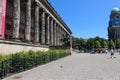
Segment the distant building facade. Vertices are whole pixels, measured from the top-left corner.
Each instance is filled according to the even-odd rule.
[[[118,8],[113,8],[110,15],[110,19],[108,29],[108,38],[109,40],[113,40],[115,44],[118,38],[120,38],[120,9]]]
[[[27,50],[48,50],[50,46],[61,46],[65,44],[64,40],[66,37],[70,39],[68,40],[71,44],[71,36],[72,32],[57,13],[47,0],[0,0],[0,53],[11,53],[24,50],[26,51]]]

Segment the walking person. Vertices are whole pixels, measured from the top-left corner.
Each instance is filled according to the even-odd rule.
[[[112,49],[110,50],[111,58],[115,58],[114,54],[114,50]]]
[[[105,51],[106,55],[108,52],[107,48]]]

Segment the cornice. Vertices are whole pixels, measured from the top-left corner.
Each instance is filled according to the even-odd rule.
[[[49,11],[51,13],[56,17],[54,18],[57,18],[60,23],[68,30],[71,35],[72,33],[72,32],[69,28],[65,23],[58,13],[56,11],[48,1],[49,0],[39,0],[43,5],[44,3],[44,5]]]

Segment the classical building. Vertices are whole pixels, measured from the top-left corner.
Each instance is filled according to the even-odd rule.
[[[50,46],[62,46],[66,44],[67,42],[64,40],[67,39],[68,43],[71,43],[71,36],[72,32],[57,13],[47,0],[0,0],[0,53],[6,53],[4,54],[16,52],[24,50],[27,51],[32,49],[33,50],[48,50]]]
[[[111,40],[113,40],[116,44],[117,39],[120,38],[120,9],[118,8],[113,8],[110,15],[110,19],[108,29],[108,39]]]

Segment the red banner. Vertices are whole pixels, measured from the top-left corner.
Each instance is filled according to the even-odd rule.
[[[2,31],[2,38],[4,38],[5,30],[5,25],[6,13],[6,0],[2,0],[2,26],[1,31],[2,29],[1,33]]]

